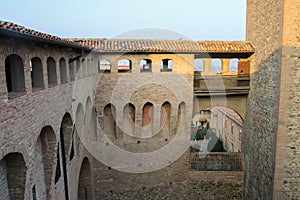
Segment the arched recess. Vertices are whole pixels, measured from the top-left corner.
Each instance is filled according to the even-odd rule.
[[[211,61],[210,70],[212,72],[222,72],[222,60],[220,59],[214,59]]]
[[[160,67],[160,71],[163,72],[172,72],[172,70],[173,64],[172,59],[170,59],[166,58],[166,59],[161,60]]]
[[[152,61],[149,59],[144,59],[140,61],[140,72],[152,72]]]
[[[35,57],[31,59],[31,74],[32,88],[39,88],[44,87],[44,86],[43,69],[41,59],[37,57]]]
[[[0,162],[0,175],[1,173],[0,182],[0,199],[6,199],[23,200],[24,198],[26,179],[26,174],[27,170],[25,162],[22,154],[18,153],[8,153]]]
[[[25,90],[25,84],[24,71],[24,67],[22,59],[18,55],[14,54],[10,54],[12,55],[7,56],[5,60],[5,70],[7,89],[8,93],[15,92],[24,92]]]
[[[76,119],[75,121],[77,133],[80,135],[82,135],[84,130],[84,112],[83,107],[81,103],[79,103],[77,107],[76,114]]]
[[[57,84],[57,77],[56,68],[56,64],[55,60],[51,57],[50,56],[47,60],[47,67],[48,81],[48,85],[50,86],[56,84]]]
[[[61,143],[63,147],[62,149],[63,151],[62,153],[66,156],[64,157],[68,157],[68,156],[70,149],[71,141],[72,137],[73,121],[71,115],[69,113],[65,113],[65,115],[63,117],[61,124],[61,131],[60,133],[62,138],[61,139]]]
[[[80,72],[81,64],[80,59],[76,59],[76,76],[77,78],[81,77],[81,70]]]
[[[123,109],[123,132],[129,135],[133,136],[135,132],[135,106],[133,104],[129,103],[125,105]]]
[[[144,133],[142,134],[152,136],[153,134],[153,125],[154,107],[152,103],[148,102],[143,106],[142,113],[142,125]]]
[[[74,81],[75,79],[75,71],[74,60],[73,59],[69,59],[69,69],[70,81]]]
[[[46,189],[46,193],[47,199],[50,199],[50,194],[52,183],[52,178],[54,174],[53,171],[56,169],[56,165],[60,164],[56,162],[59,159],[55,156],[57,156],[57,147],[58,149],[55,133],[51,126],[47,126],[42,129],[37,141],[36,146],[36,156],[39,160],[36,162],[42,164],[45,185]]]
[[[87,63],[86,58],[82,58],[81,61],[82,66],[81,69],[82,73],[82,77],[86,77],[87,75]]]
[[[91,166],[89,161],[87,157],[86,156],[83,160],[80,170],[79,174],[78,191],[78,200],[86,200],[93,199],[93,188],[92,179]]]
[[[185,127],[185,106],[186,106],[185,102],[181,102],[178,107],[177,123],[177,130],[179,130],[181,128],[183,131]]]
[[[89,122],[90,132],[90,138],[94,141],[98,141],[97,134],[97,116],[96,109],[93,105],[91,112],[90,123]]]
[[[67,82],[67,73],[66,62],[64,58],[62,58],[59,60],[60,76],[61,82],[62,84]]]
[[[90,134],[91,126],[90,128],[91,119],[92,109],[93,107],[92,102],[90,96],[88,96],[86,101],[85,110],[84,122],[85,126],[85,134],[90,136],[91,132]]]
[[[238,70],[238,65],[239,59],[235,58],[234,58],[230,60],[229,65],[229,71],[233,72],[237,72]]]
[[[132,61],[128,59],[123,59],[118,61],[118,67],[117,65],[118,71],[119,73],[130,72],[131,72],[132,68]]]
[[[170,122],[171,110],[171,106],[170,102],[167,101],[163,103],[161,107],[161,113],[160,126],[164,129],[165,129],[169,130],[170,128]]]
[[[114,105],[112,104],[107,104],[104,108],[104,134],[106,134],[109,139],[114,140],[116,139],[116,119],[115,121],[116,114],[116,109]]]

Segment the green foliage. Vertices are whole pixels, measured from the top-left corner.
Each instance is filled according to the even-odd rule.
[[[195,139],[198,140],[204,139],[204,137],[207,133],[207,130],[198,130],[196,134]]]

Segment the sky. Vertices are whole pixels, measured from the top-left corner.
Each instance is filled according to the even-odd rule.
[[[246,20],[246,0],[138,0],[50,0],[46,1],[36,0],[0,0],[0,19],[6,21],[14,22],[23,26],[43,32],[61,37],[72,38],[70,37],[91,38],[148,38],[171,39],[215,40],[245,40]]]

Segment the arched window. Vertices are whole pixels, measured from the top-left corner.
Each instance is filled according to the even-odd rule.
[[[152,61],[149,59],[144,59],[140,61],[140,72],[152,72]]]
[[[74,61],[71,59],[69,59],[69,69],[70,81],[74,81],[75,80],[75,76]]]
[[[24,68],[22,60],[18,55],[12,54],[13,55],[9,55],[5,60],[5,70],[7,89],[8,93],[15,92],[23,92],[26,90],[25,89]]]
[[[172,60],[170,59],[163,59],[160,64],[160,71],[163,72],[172,72]]]
[[[44,87],[43,70],[42,66],[42,62],[41,62],[40,58],[36,57],[31,59],[31,73],[32,87],[35,88],[39,88]]]
[[[56,66],[55,60],[51,57],[50,56],[47,60],[47,67],[48,81],[48,85],[50,86],[54,84],[57,84]]]
[[[233,72],[237,72],[238,70],[238,65],[239,59],[235,58],[233,59],[231,59],[229,65],[229,71]]]
[[[62,84],[67,82],[67,75],[66,62],[64,58],[61,58],[59,62],[60,71],[60,75],[61,81]]]
[[[127,72],[131,72],[132,68],[132,64],[131,60],[125,59],[120,60],[118,62],[118,66],[117,66],[119,74],[120,73]]]
[[[196,73],[203,72],[204,68],[204,66],[203,59],[195,59],[194,62],[194,72]]]
[[[111,62],[108,60],[100,60],[98,63],[98,72],[105,72],[109,73],[111,70]]]
[[[221,59],[214,59],[211,61],[210,70],[212,72],[221,72],[222,70],[222,63]]]

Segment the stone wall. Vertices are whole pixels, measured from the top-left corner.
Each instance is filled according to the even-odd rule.
[[[299,198],[299,179],[299,175],[296,168],[299,157],[297,156],[299,145],[299,138],[296,133],[299,126],[298,119],[299,107],[298,102],[299,94],[296,80],[299,80],[299,47],[299,6],[299,1],[294,0],[282,1],[270,1],[248,0],[247,11],[247,40],[254,46],[255,52],[251,64],[251,79],[249,99],[247,103],[247,110],[243,133],[243,151],[245,154],[245,166],[244,199],[295,199]]]

